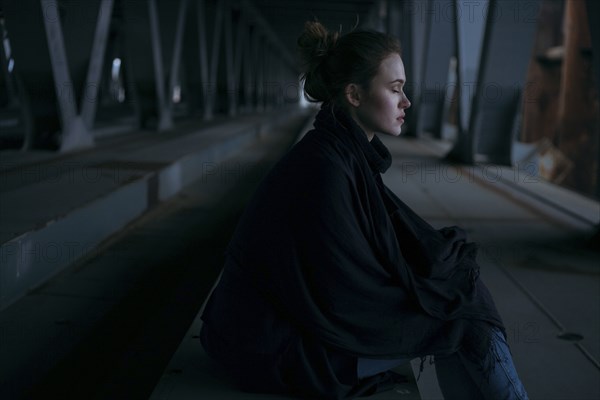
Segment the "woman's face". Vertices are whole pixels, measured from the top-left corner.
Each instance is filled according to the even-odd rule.
[[[411,103],[403,92],[403,88],[406,80],[403,62],[398,54],[394,53],[381,61],[377,75],[372,79],[368,92],[359,86],[355,86],[357,102],[350,101],[350,110],[355,120],[363,128],[370,142],[375,132],[379,132],[395,136],[400,135],[405,114],[404,110],[410,107]]]

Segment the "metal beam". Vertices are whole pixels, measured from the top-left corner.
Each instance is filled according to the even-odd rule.
[[[208,85],[209,91],[205,104],[207,114],[211,119],[212,117],[217,94],[217,78],[219,58],[221,36],[223,29],[224,2],[220,1],[217,4],[212,40],[209,77],[209,81],[205,83]]]
[[[78,114],[76,103],[76,96],[68,67],[68,63],[59,11],[59,6],[57,0],[41,0],[42,10],[52,12],[51,18],[48,14],[43,20],[45,29],[49,52],[54,83],[57,95],[59,113],[62,124],[62,131],[60,147],[60,151],[64,152],[92,146],[94,142],[93,138],[87,130],[81,118]]]
[[[405,10],[409,13],[411,34],[411,53],[410,58],[404,60],[405,64],[410,62],[411,79],[412,84],[407,83],[407,89],[412,97],[412,107],[406,112],[410,114],[407,119],[407,131],[417,137],[420,133],[417,127],[417,123],[420,110],[421,95],[422,95],[423,70],[426,54],[426,47],[429,24],[429,14],[421,12],[421,8],[427,10],[429,7],[430,0],[417,0],[418,4],[413,0],[409,5],[410,9]]]
[[[124,18],[123,27],[127,44],[126,63],[130,70],[129,75],[134,83],[136,105],[139,111],[139,123],[141,127],[150,127],[150,123],[156,119],[156,129],[167,128],[170,124],[170,115],[166,103],[164,71],[161,37],[156,0],[142,1],[120,1]]]
[[[255,109],[260,112],[264,110],[264,72],[265,54],[264,49],[265,49],[263,37],[262,35],[257,35],[255,38],[255,45],[254,49],[255,53],[255,63],[256,67],[255,71],[256,81],[256,98]]]
[[[233,16],[231,6],[229,0],[222,0],[224,9],[224,38],[225,44],[224,48],[225,52],[225,66],[227,93],[227,111],[230,116],[235,115],[237,111],[236,102],[235,90],[236,85],[234,51],[232,20]]]
[[[203,101],[203,111],[204,119],[207,120],[212,117],[212,107],[210,107],[211,101],[209,97],[211,96],[208,85],[209,75],[209,64],[207,44],[206,23],[206,17],[205,0],[197,0],[197,15],[198,37],[198,52],[200,68],[202,97]]]
[[[284,60],[295,70],[299,72],[297,63],[295,57],[293,57],[289,50],[281,41],[278,36],[273,30],[270,25],[250,1],[246,0],[241,0],[239,3],[239,7],[245,12],[249,20],[259,28],[263,33],[267,41],[271,43],[278,52],[283,60]]]
[[[246,50],[248,41],[248,27],[246,22],[244,13],[240,11],[237,23],[237,29],[235,42],[234,65],[234,89],[233,101],[237,110],[239,102],[240,93],[242,89],[241,81],[242,75],[241,73],[242,69],[243,61],[245,58],[247,64],[249,61]]]
[[[255,49],[257,45],[257,37],[259,33],[255,27],[248,25],[248,43],[244,47],[246,63],[245,67],[244,96],[244,109],[248,112],[254,109],[255,105],[254,101],[256,93],[256,84],[257,58]]]
[[[18,104],[18,94],[12,71],[9,71],[9,61],[14,68],[14,59],[12,58],[12,54],[10,54],[10,46],[6,46],[6,44],[11,42],[8,40],[0,46],[0,67],[2,71],[2,79],[4,83],[6,90],[5,96],[7,97],[8,107],[16,107]],[[0,35],[4,35],[3,28],[0,32]]]
[[[522,107],[521,98],[528,65],[532,57],[532,48],[536,30],[539,11],[539,0],[530,0],[525,3],[515,0],[491,0],[481,59],[469,129],[473,135],[476,160],[498,164],[511,165],[511,151],[517,129],[516,123]],[[505,61],[510,54],[510,62]]]
[[[415,91],[418,89],[419,75],[418,69],[421,63],[417,59],[420,52],[415,43],[415,35],[422,33],[422,30],[416,28],[420,23],[414,11],[418,0],[408,0],[401,2],[386,2],[377,2],[371,14],[371,24],[377,24],[383,29],[387,29],[387,33],[399,39],[401,44],[402,52],[402,57],[407,78],[407,83],[404,89],[408,98],[415,104]],[[414,115],[415,111],[414,105],[406,111],[407,117],[407,123],[405,135],[416,136]]]
[[[95,32],[84,89],[84,95],[82,96],[81,113],[83,121],[87,129],[92,130],[98,105],[98,93],[101,86],[101,82],[108,36],[113,8],[114,0],[102,0],[99,9]]]
[[[586,8],[590,31],[592,47],[593,67],[596,86],[596,93],[600,94],[600,24],[597,23],[600,21],[600,2],[593,0],[586,0]],[[596,140],[597,145],[596,154],[596,197],[600,199],[600,123],[597,123],[595,134],[597,139]],[[597,235],[600,235],[600,224],[597,228]],[[600,115],[600,109],[598,111],[598,115]],[[598,102],[599,106],[600,107],[600,102]]]
[[[491,7],[488,0],[482,0],[476,3],[468,0],[454,0],[454,7],[455,35],[457,46],[457,58],[458,110],[458,134],[457,141],[448,155],[449,160],[463,162],[469,164],[474,162],[474,138],[473,133],[470,129],[470,121],[474,95],[476,87],[485,29]],[[472,8],[475,4],[478,8],[478,12],[471,13]],[[465,9],[468,13],[463,15]],[[481,12],[487,8],[487,12]]]
[[[163,54],[158,10],[157,9],[157,0],[149,0],[148,5],[148,12],[152,53],[152,59],[154,67],[154,75],[156,99],[155,99],[158,112],[158,124],[157,129],[160,131],[170,129],[173,125],[170,107],[169,106],[170,101],[167,97],[165,85],[165,75],[163,61]]]
[[[176,27],[170,69],[168,91],[168,106],[172,111],[173,101],[173,95],[176,85],[180,84],[180,75],[182,55],[183,41],[185,30],[188,10],[189,8],[189,0],[180,0],[176,23]]]
[[[452,10],[453,0],[429,0],[428,9],[425,15],[427,25],[426,36],[424,44],[424,57],[422,67],[423,73],[419,82],[420,90],[420,96],[412,101],[416,111],[415,131],[417,135],[423,132],[431,133],[434,137],[441,138],[444,110],[444,102],[448,85],[448,72],[451,58],[455,53],[455,46],[452,21],[444,14],[447,10]]]

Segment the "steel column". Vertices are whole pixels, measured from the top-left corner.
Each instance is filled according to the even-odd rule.
[[[159,130],[168,128],[172,122],[169,109],[166,100],[166,91],[164,75],[164,66],[159,19],[156,0],[140,1],[121,1],[124,18],[124,24],[127,46],[127,63],[130,67],[136,93],[135,97],[140,111],[140,126],[144,127],[149,126],[152,120],[156,120],[156,126]]]
[[[532,56],[533,40],[535,36],[539,11],[539,1],[531,0],[524,3],[516,0],[491,0],[477,85],[470,125],[474,141],[474,146],[477,160],[498,164],[511,165],[511,149],[518,127],[516,122],[520,121],[519,114],[522,108],[521,99],[527,68]],[[506,62],[509,55],[511,62]]]
[[[407,112],[407,132],[412,136],[417,136],[421,134],[417,123],[420,112],[421,95],[422,95],[423,70],[426,54],[427,34],[430,14],[428,13],[430,0],[412,0],[406,8],[407,16],[410,20],[411,38],[411,54],[408,60],[405,59],[405,64],[410,64],[409,69],[411,72],[410,78],[407,77],[406,89],[412,102],[412,107]]]
[[[237,22],[237,28],[235,44],[234,63],[234,86],[233,99],[234,109],[235,113],[240,107],[240,96],[242,88],[242,67],[244,59],[248,62],[247,54],[246,50],[248,25],[247,27],[244,13],[240,10]]]
[[[244,98],[245,105],[244,107],[247,112],[254,110],[256,106],[255,99],[256,95],[257,65],[257,54],[258,38],[259,34],[258,29],[254,26],[250,26],[247,46],[245,46],[245,50],[246,54],[245,58],[246,60],[244,94],[245,100]]]
[[[423,53],[423,62],[422,66],[423,74],[419,83],[420,89],[420,96],[413,100],[413,107],[416,111],[416,119],[415,133],[420,134],[427,131],[437,138],[441,138],[443,110],[447,87],[448,71],[451,58],[455,53],[456,46],[454,41],[452,16],[453,6],[453,0],[429,0],[425,15],[427,27]]]
[[[232,11],[229,0],[222,0],[224,9],[224,38],[225,62],[227,106],[227,112],[231,117],[237,113],[235,90],[236,83],[234,59],[232,17],[233,19]]]
[[[4,81],[6,91],[5,95],[7,99],[7,107],[13,107],[17,106],[18,102],[18,95],[17,88],[14,81],[11,70],[9,72],[9,59],[14,63],[14,59],[12,58],[12,54],[10,54],[10,48],[5,47],[3,42],[0,49],[0,67],[2,71],[1,74],[2,74],[0,79]],[[0,34],[2,33],[0,30]]]
[[[207,83],[212,90],[208,94],[205,105],[209,118],[212,118],[218,92],[217,77],[220,58],[220,51],[222,28],[225,9],[224,11],[225,4],[221,1],[218,1],[216,11],[212,40],[210,64],[209,80]]]
[[[81,33],[76,40],[68,36],[68,42],[76,49],[89,49],[94,39],[95,23],[86,23],[86,17],[98,21],[99,0],[87,8],[85,18],[74,19],[75,15],[69,13],[77,6],[71,5],[63,7],[67,20],[62,22],[58,4],[57,0],[24,0],[18,4],[14,2],[5,3],[3,9],[5,16],[6,26],[10,36],[15,62],[15,71],[19,76],[22,105],[25,114],[26,142],[25,146],[48,147],[58,146],[61,151],[68,151],[93,145],[93,139],[85,127],[78,108],[78,100],[83,97],[81,89],[84,85],[88,53],[80,54],[74,51],[69,51],[63,31],[75,28]],[[60,134],[57,141],[50,136]]]
[[[157,0],[149,0],[148,5],[149,29],[150,27],[151,52],[153,65],[156,100],[155,98],[158,115],[158,122],[157,129],[160,131],[168,129],[172,127],[172,118],[166,91],[165,82],[165,76],[159,17],[157,6]]]
[[[255,63],[256,67],[255,71],[256,83],[256,110],[260,112],[264,110],[264,47],[264,43],[262,39],[262,35],[257,35],[255,38]]]
[[[189,8],[189,0],[180,0],[179,7],[175,23],[175,33],[173,41],[173,47],[172,56],[170,62],[170,67],[167,73],[169,79],[168,84],[168,90],[167,103],[172,115],[173,101],[173,96],[176,86],[178,85],[182,86],[181,77],[181,65],[183,49],[184,35],[186,28],[187,15]],[[169,65],[167,58],[165,65]],[[169,6],[171,6],[172,2],[168,2]]]
[[[113,0],[102,0],[100,6],[92,50],[89,61],[89,65],[85,82],[84,93],[82,100],[81,113],[84,123],[87,129],[91,130],[94,124],[96,112],[98,107],[99,94],[98,92],[101,86],[102,73],[105,62],[105,55],[114,2]]]
[[[592,47],[593,65],[596,87],[596,93],[600,94],[600,24],[597,23],[600,21],[600,2],[593,0],[586,0],[587,14],[589,23]],[[600,125],[599,123],[596,128],[596,153],[597,157],[596,162],[596,197],[600,199]],[[600,226],[598,226],[598,235],[600,235]]]
[[[197,14],[198,36],[198,51],[201,81],[202,101],[204,119],[207,120],[212,117],[212,101],[210,98],[211,94],[208,87],[209,77],[209,64],[207,44],[208,42],[207,38],[205,0],[197,0]]]
[[[448,155],[450,160],[468,163],[474,163],[474,136],[470,128],[471,114],[479,69],[485,28],[488,18],[490,6],[488,0],[483,0],[475,4],[468,0],[454,0],[454,7],[455,35],[457,47],[457,63],[458,117],[458,134],[456,143]],[[477,9],[473,11],[473,5],[477,5]]]

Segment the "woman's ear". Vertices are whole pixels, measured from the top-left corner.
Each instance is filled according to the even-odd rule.
[[[345,88],[344,94],[347,102],[352,106],[357,107],[360,105],[361,95],[360,90],[360,88],[357,84],[353,83],[349,83]]]

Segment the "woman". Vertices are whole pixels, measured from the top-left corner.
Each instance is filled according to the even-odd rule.
[[[223,273],[203,312],[202,343],[208,354],[220,361],[243,389],[251,391],[288,393],[314,398],[349,398],[382,390],[393,376],[389,369],[417,357],[434,356],[439,383],[446,399],[527,399],[527,395],[516,374],[506,340],[505,329],[490,294],[478,276],[477,244],[466,241],[464,229],[454,226],[436,230],[417,215],[383,184],[381,174],[391,166],[391,155],[375,132],[399,136],[409,102],[402,89],[406,79],[398,42],[385,34],[369,31],[354,31],[342,36],[327,31],[319,22],[307,22],[298,44],[305,63],[305,94],[309,100],[323,103],[313,127],[269,172],[246,208],[227,248]]]

